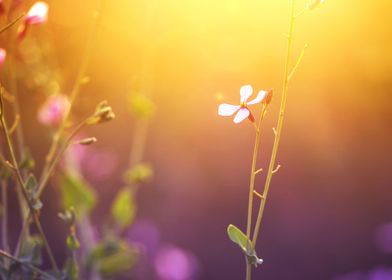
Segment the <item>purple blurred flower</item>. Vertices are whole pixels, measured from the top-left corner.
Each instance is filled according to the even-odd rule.
[[[73,145],[68,149],[66,157],[66,164],[68,168],[72,168],[78,170],[92,183],[101,181],[109,178],[117,168],[118,162],[117,156],[112,152],[107,150],[99,149],[93,146]],[[81,139],[85,138],[83,135],[78,135],[77,139]]]
[[[115,170],[117,166],[117,159],[116,155],[112,152],[107,150],[96,149],[92,148],[87,150],[89,152],[83,160],[82,170],[86,176],[89,180],[97,182],[107,179],[111,175],[112,175]]]
[[[155,269],[159,279],[164,280],[187,280],[194,279],[195,274],[197,270],[197,260],[191,253],[177,247],[170,245],[168,245],[161,248],[156,255],[154,263]]]
[[[375,234],[375,241],[379,249],[383,252],[388,253],[392,253],[392,223],[389,223],[381,225],[376,229]]]
[[[66,95],[57,94],[55,95],[51,95],[45,102],[41,107],[38,113],[38,119],[40,123],[45,125],[54,126],[58,125],[63,119],[66,113],[70,107],[70,103]]]
[[[150,221],[146,220],[137,220],[132,226],[129,231],[127,235],[129,241],[133,243],[138,243],[141,245],[142,249],[148,256],[152,256],[156,251],[159,245],[160,239],[160,233],[156,225]]]
[[[333,278],[333,280],[367,280],[367,278],[365,274],[359,271],[356,271],[341,275]]]
[[[392,268],[380,267],[378,267],[371,271],[371,272],[368,279],[371,280],[392,280]]]

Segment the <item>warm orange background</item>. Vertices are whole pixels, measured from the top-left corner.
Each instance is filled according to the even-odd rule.
[[[288,19],[288,0],[263,1],[257,0],[140,1],[118,0],[106,1],[88,72],[92,82],[83,87],[74,118],[89,113],[102,98],[108,99],[117,114],[117,121],[89,131],[99,138],[98,147],[113,152],[118,159],[118,167],[112,176],[94,183],[102,199],[96,212],[97,218],[107,213],[115,188],[121,187],[121,177],[127,163],[135,123],[126,106],[130,92],[138,90],[151,96],[157,107],[156,114],[149,126],[146,157],[155,166],[155,180],[140,191],[138,199],[139,217],[152,220],[158,225],[164,238],[194,252],[200,263],[199,279],[241,279],[245,263],[239,251],[228,239],[225,232],[227,224],[232,223],[244,228],[245,224],[249,173],[254,132],[249,122],[234,126],[230,118],[217,117],[217,107],[220,102],[237,103],[240,85],[251,83],[255,89],[273,88],[275,95],[265,122],[260,166],[265,168],[271,150],[272,128],[276,122],[282,81]],[[305,13],[297,19],[294,34],[294,58],[298,56],[304,44],[308,44],[304,59],[290,85],[287,112],[278,159],[282,167],[273,180],[258,250],[265,263],[256,272],[255,279],[332,279],[338,275],[358,270],[367,273],[377,266],[392,267],[391,256],[378,251],[373,234],[379,225],[392,221],[391,134],[392,39],[391,1],[328,1],[313,11]],[[38,104],[57,87],[67,94],[75,77],[95,7],[95,0],[50,1],[49,24],[33,31],[36,42],[26,42],[24,52],[32,43],[44,50],[40,61],[48,62],[50,70],[31,64],[32,73],[20,84],[23,99],[22,110],[28,141],[36,156],[42,159],[47,149],[41,139],[47,139],[47,130],[37,127],[35,116]],[[56,79],[57,86],[37,79],[35,75],[46,75]],[[47,198],[58,195],[52,190],[46,194]],[[306,1],[297,1],[298,12]],[[263,181],[262,176],[257,183],[260,190]]]

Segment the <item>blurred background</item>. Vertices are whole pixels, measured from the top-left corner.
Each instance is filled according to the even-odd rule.
[[[149,97],[155,105],[155,114],[144,126],[146,139],[143,160],[153,165],[154,175],[152,180],[138,189],[136,221],[126,233],[131,241],[139,242],[146,252],[127,279],[244,279],[245,261],[240,249],[227,238],[226,227],[231,223],[245,230],[250,169],[255,130],[247,120],[236,126],[231,119],[217,116],[217,106],[223,102],[235,104],[239,101],[239,88],[245,84],[252,84],[255,91],[273,88],[274,96],[264,124],[259,166],[266,169],[271,151],[282,87],[289,9],[289,0],[245,0],[149,1],[117,0],[104,2],[87,72],[90,81],[82,87],[71,118],[78,120],[93,112],[97,103],[104,99],[108,100],[116,114],[115,121],[85,130],[83,134],[99,138],[81,167],[84,175],[97,192],[98,203],[92,214],[92,224],[103,224],[116,193],[123,185],[123,174],[128,165],[130,151],[138,125],[129,109],[129,98],[136,91]],[[304,13],[296,19],[294,31],[293,65],[304,44],[308,44],[304,59],[290,85],[286,117],[277,161],[282,167],[273,179],[257,249],[264,262],[254,273],[254,279],[383,280],[392,279],[392,180],[390,175],[392,148],[391,120],[392,56],[391,1],[340,1],[328,0],[315,9]],[[38,123],[37,112],[48,95],[55,93],[69,94],[76,77],[97,5],[97,0],[48,1],[49,11],[47,24],[35,28],[18,48],[20,52],[18,82],[23,127],[27,144],[37,161],[39,171],[50,143],[50,129]],[[58,257],[64,259],[63,228],[57,226],[57,212],[62,210],[58,189],[49,187],[44,195],[43,225]],[[10,221],[14,233],[19,232],[19,215],[16,211]],[[256,180],[256,188],[261,191],[265,179],[264,172]],[[308,1],[297,0],[298,13]],[[22,1],[27,10],[33,1]],[[2,70],[1,79],[8,74]]]

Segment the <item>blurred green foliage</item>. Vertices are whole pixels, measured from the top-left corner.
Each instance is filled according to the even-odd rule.
[[[73,207],[78,215],[78,219],[82,217],[86,214],[89,213],[96,203],[96,194],[92,187],[80,176],[78,176],[68,173],[64,173],[61,177],[60,181],[60,185],[62,193],[63,206],[66,208]]]

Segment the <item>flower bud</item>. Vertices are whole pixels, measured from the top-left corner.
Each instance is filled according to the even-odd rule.
[[[31,7],[26,16],[23,23],[18,27],[18,31],[17,31],[19,39],[23,39],[25,36],[29,27],[32,25],[36,25],[45,23],[47,21],[48,5],[47,3],[40,1],[38,1]]]
[[[320,4],[321,4],[326,0],[315,0],[311,1],[306,4],[306,8],[309,10],[313,10],[315,8]]]
[[[269,90],[268,90],[266,95],[263,100],[262,103],[266,105],[270,104],[270,103],[272,99],[273,94],[273,90],[271,89]]]
[[[83,145],[90,145],[95,143],[96,141],[97,143],[97,138],[93,137],[89,137],[91,138],[87,138],[77,141],[76,144]]]
[[[93,116],[89,118],[90,119],[86,122],[91,125],[93,124],[97,124],[113,120],[115,117],[115,115],[111,107],[109,106],[108,105],[107,101],[102,101],[97,105],[96,110]]]

